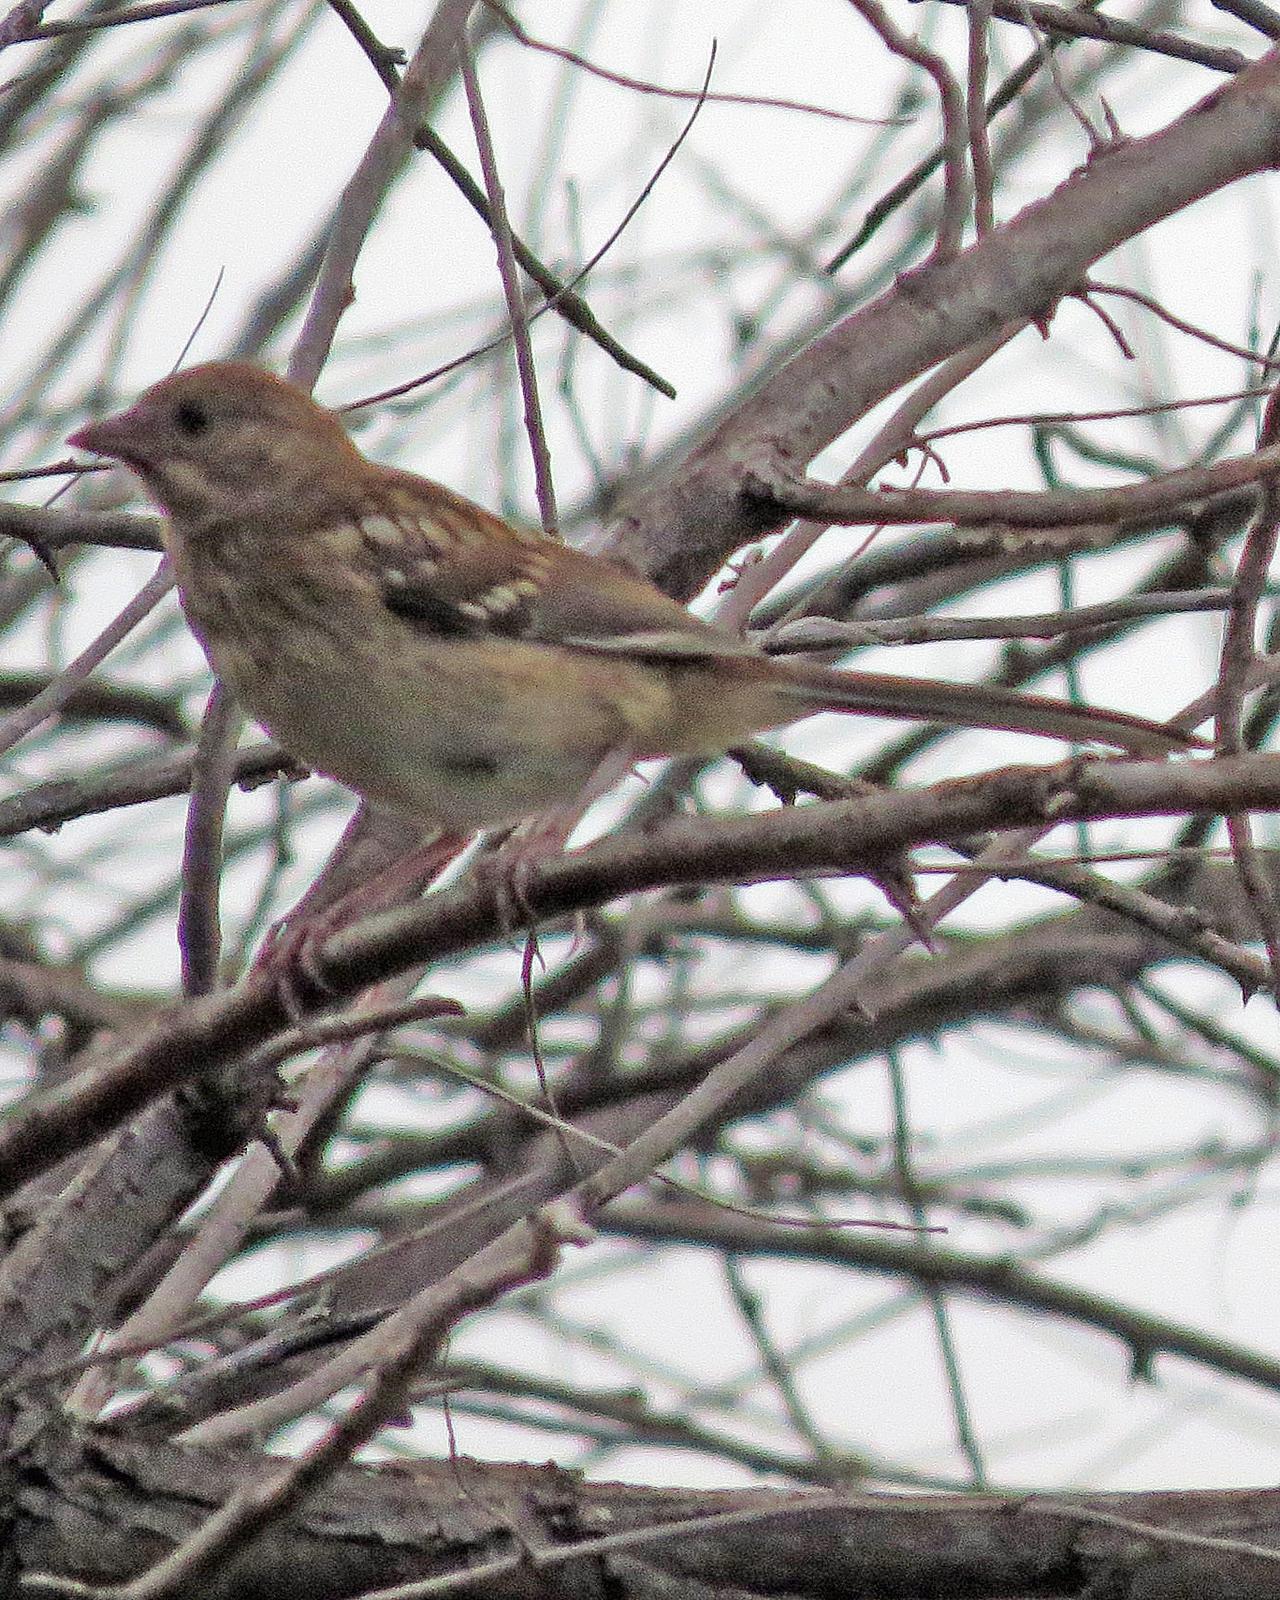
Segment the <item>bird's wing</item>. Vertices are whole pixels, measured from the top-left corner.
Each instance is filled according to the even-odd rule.
[[[655,661],[687,662],[759,655],[750,645],[702,621],[640,576],[601,557],[578,552],[536,532],[518,529],[439,486],[424,495],[420,480],[409,479],[401,493],[358,518],[364,546],[387,606],[405,619],[439,635],[482,637],[487,633],[591,653]]]
[[[1160,753],[1197,741],[1157,723],[992,686],[943,684],[930,680],[838,671],[803,663],[776,663],[747,644],[701,620],[638,575],[599,557],[572,550],[541,534],[519,530],[444,489],[389,471],[386,477],[406,484],[398,500],[361,516],[358,524],[386,605],[414,625],[439,635],[498,636],[571,651],[671,666],[736,662],[760,668],[745,677],[767,679],[776,701],[759,719],[759,728],[780,724],[819,709],[839,709],[1034,733],[1077,741],[1097,739],[1142,753]]]

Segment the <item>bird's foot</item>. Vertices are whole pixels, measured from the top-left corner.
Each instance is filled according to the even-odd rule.
[[[520,928],[532,930],[537,917],[528,897],[540,867],[562,853],[571,828],[562,827],[559,818],[540,818],[526,831],[514,831],[493,850],[479,858],[475,864],[476,880],[493,894],[500,926],[505,934]]]
[[[312,902],[310,893],[289,913],[270,928],[254,963],[254,970],[270,975],[283,1010],[295,1025],[303,1024],[307,1012],[331,1001],[339,992],[324,970],[323,947],[335,933],[366,916],[407,902],[426,888],[469,842],[467,835],[441,833],[326,904]]]
[[[348,920],[346,909],[351,896],[347,896],[322,911],[309,911],[302,905],[280,919],[269,929],[253,962],[253,971],[270,977],[283,1011],[295,1026],[304,1025],[307,1013],[332,1000],[338,992],[325,975],[320,957],[322,944]]]

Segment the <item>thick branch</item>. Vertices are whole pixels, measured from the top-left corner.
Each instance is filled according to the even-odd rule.
[[[1272,51],[1158,133],[1111,148],[1008,223],[993,230],[957,258],[900,278],[892,289],[841,322],[766,380],[690,454],[634,499],[613,531],[612,546],[674,592],[688,597],[734,549],[762,531],[742,493],[744,469],[754,462],[781,457],[802,468],[878,403],[955,352],[1011,321],[1041,321],[1061,297],[1078,287],[1088,268],[1120,244],[1221,187],[1274,165],[1280,148],[1280,53]]]
[[[906,849],[925,843],[950,843],[1019,826],[1118,817],[1224,812],[1280,808],[1280,756],[1258,755],[1178,765],[1119,761],[1073,762],[1059,768],[1015,768],[918,790],[780,811],[763,817],[682,820],[649,836],[615,839],[547,864],[529,885],[525,903],[537,920],[594,906],[620,895],[680,882],[765,881],[799,874],[872,872]],[[257,972],[235,990],[185,1007],[156,1023],[108,1064],[27,1099],[0,1130],[0,1194],[12,1189],[126,1118],[155,1095],[264,1041],[288,1022],[274,981]],[[504,913],[500,888],[483,881],[431,896],[425,904],[382,914],[337,935],[325,945],[321,960],[332,998],[349,994],[405,965],[437,959],[500,932]]]
[[[200,1589],[204,1600],[335,1600],[404,1582],[455,1574],[461,1583],[449,1593],[498,1600],[573,1600],[605,1592],[616,1600],[715,1600],[729,1593],[748,1600],[785,1593],[799,1600],[872,1592],[889,1600],[929,1594],[1001,1600],[1014,1596],[1142,1595],[1147,1600],[1230,1594],[1234,1600],[1273,1600],[1279,1577],[1280,1495],[1275,1489],[1173,1494],[905,1496],[752,1490],[701,1492],[586,1483],[552,1467],[494,1467],[464,1460],[378,1470],[347,1468],[320,1490],[293,1523],[263,1538]],[[43,1572],[73,1573],[96,1583],[119,1581],[137,1574],[262,1470],[261,1458],[128,1443],[105,1433],[79,1438],[48,1432],[11,1469],[11,1555],[17,1577]]]

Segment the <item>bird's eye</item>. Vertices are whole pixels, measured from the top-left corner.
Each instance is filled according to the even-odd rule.
[[[178,404],[174,413],[174,422],[179,432],[189,438],[195,438],[206,432],[210,425],[211,420],[207,411],[198,401],[184,400]]]

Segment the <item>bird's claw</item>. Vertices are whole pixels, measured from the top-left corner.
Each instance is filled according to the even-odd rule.
[[[282,1009],[295,1026],[304,1026],[307,1013],[336,995],[337,991],[324,972],[319,953],[323,942],[337,925],[327,914],[285,916],[270,928],[253,963],[253,970],[271,978]],[[300,976],[306,983],[299,985]]]

